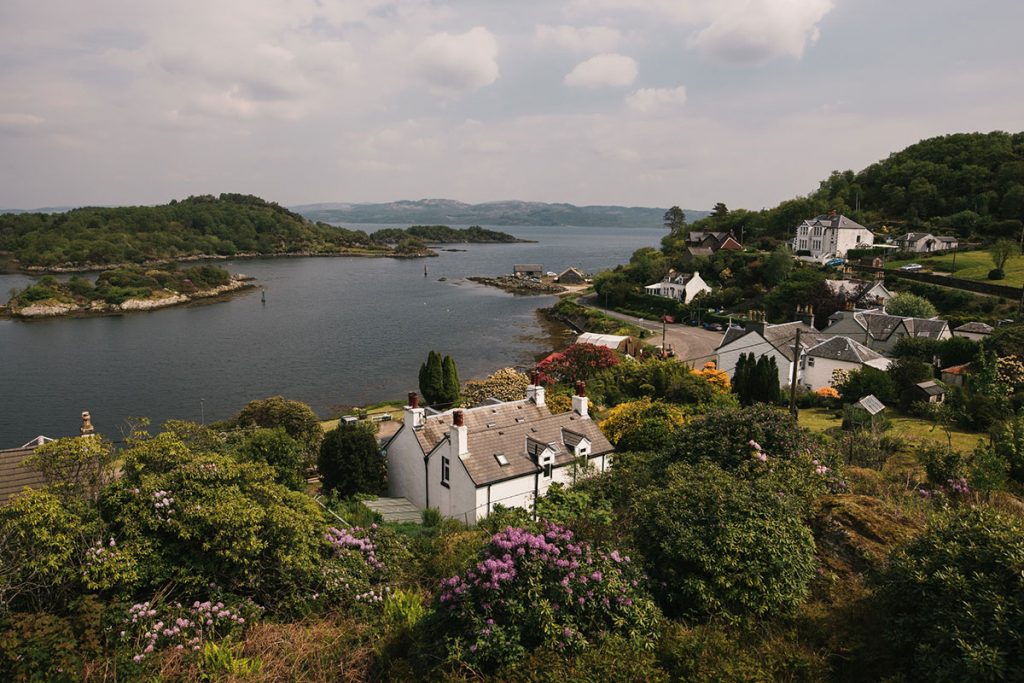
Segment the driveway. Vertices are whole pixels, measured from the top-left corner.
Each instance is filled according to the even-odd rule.
[[[721,342],[725,332],[715,332],[682,324],[665,324],[665,343],[676,353],[675,358],[692,366],[699,368],[706,362],[715,358],[714,350]],[[577,300],[582,304],[597,309],[610,316],[636,325],[651,331],[655,334],[644,341],[656,345],[661,345],[662,323],[638,318],[595,306],[592,297],[587,297]]]

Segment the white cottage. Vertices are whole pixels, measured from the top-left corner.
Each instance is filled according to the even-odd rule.
[[[728,373],[730,377],[734,376],[740,354],[752,353],[757,357],[768,355],[774,357],[778,368],[779,382],[781,386],[789,386],[795,371],[799,383],[801,376],[802,362],[794,363],[794,358],[800,360],[806,350],[823,340],[820,334],[815,328],[805,322],[800,321],[775,325],[767,324],[762,320],[754,320],[747,323],[745,329],[730,326],[717,349],[718,368]],[[795,351],[797,330],[800,330],[800,352]]]
[[[402,427],[384,446],[389,472],[389,495],[406,498],[419,508],[437,507],[444,516],[473,524],[488,515],[496,504],[512,507],[531,508],[537,497],[544,495],[553,481],[571,485],[580,471],[580,463],[587,463],[601,472],[610,467],[613,447],[589,416],[585,386],[579,382],[569,413],[552,414],[545,402],[545,389],[534,374],[525,400],[493,403],[473,408],[452,410],[427,416],[415,393],[410,393]]]
[[[690,273],[679,273],[673,270],[668,273],[660,282],[645,286],[645,293],[651,295],[674,299],[684,303],[688,303],[701,293],[709,293],[713,290],[701,277],[698,272]]]
[[[813,391],[831,385],[833,372],[837,370],[851,371],[860,370],[865,367],[871,367],[883,371],[887,371],[892,361],[854,340],[840,336],[834,336],[813,346],[806,351],[801,383]]]

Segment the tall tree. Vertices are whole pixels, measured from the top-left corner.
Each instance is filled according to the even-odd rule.
[[[677,206],[673,206],[665,212],[663,220],[665,226],[672,233],[676,233],[685,228],[687,223],[685,214],[681,208]]]
[[[421,367],[420,374],[420,391],[427,404],[435,404],[444,402],[444,381],[442,356],[438,352],[431,350],[426,361]]]
[[[442,372],[443,376],[442,380],[444,396],[444,403],[453,405],[458,402],[460,393],[460,382],[457,367],[454,360],[449,356],[446,355],[443,360],[442,367]]]
[[[327,434],[321,447],[318,468],[321,474],[324,490],[335,491],[344,498],[360,493],[380,494],[385,487],[387,470],[385,461],[378,449],[373,425],[367,422],[357,423],[349,425],[341,425]]]
[[[719,202],[714,205],[714,206],[710,214],[711,218],[718,219],[724,218],[729,215],[729,211],[725,203]]]
[[[1018,250],[1017,244],[1008,239],[1001,239],[993,243],[989,248],[989,252],[995,265],[997,270],[1003,270],[1006,263]]]

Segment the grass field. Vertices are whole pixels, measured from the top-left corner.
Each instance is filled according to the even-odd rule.
[[[897,414],[890,409],[886,413],[893,427],[886,433],[921,443],[928,441],[943,444],[947,443],[947,434],[945,430],[926,420]],[[813,431],[824,431],[830,428],[841,426],[842,419],[833,411],[820,408],[800,409],[799,424]],[[974,451],[979,439],[986,439],[985,435],[953,429],[948,433],[954,450],[964,452]]]
[[[994,268],[994,263],[989,253],[983,249],[979,251],[962,252],[956,253],[956,272],[952,272],[954,254],[929,257],[923,254],[919,257],[906,260],[897,260],[886,263],[886,268],[896,269],[909,263],[917,263],[937,273],[950,274],[956,277],[972,280],[987,280],[988,272]],[[991,282],[1012,286],[1024,286],[1024,256],[1017,255],[1010,258],[1007,262],[1004,269],[1006,273],[1005,279]]]

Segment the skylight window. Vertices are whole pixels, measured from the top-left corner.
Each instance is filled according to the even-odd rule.
[[[503,467],[509,465],[509,462],[506,457],[503,453],[499,453],[494,455],[495,458],[499,465]]]

